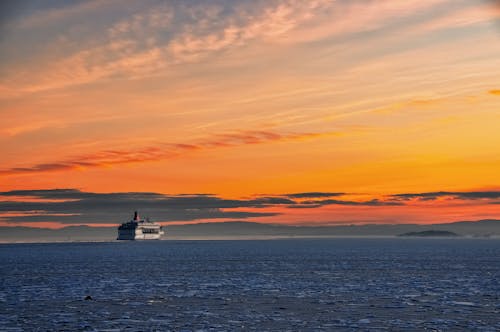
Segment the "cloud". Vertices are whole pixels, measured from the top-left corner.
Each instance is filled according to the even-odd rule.
[[[61,171],[81,170],[90,168],[116,166],[116,165],[158,161],[180,156],[200,150],[234,147],[257,144],[262,144],[281,141],[299,140],[315,138],[323,136],[334,135],[334,133],[279,133],[267,131],[240,131],[238,132],[217,134],[202,140],[192,143],[161,143],[153,146],[149,146],[133,149],[99,151],[92,154],[77,156],[63,160],[46,163],[42,163],[25,167],[14,167],[6,169],[0,169],[0,176]]]
[[[376,199],[365,201],[347,201],[341,200],[327,199],[325,200],[316,200],[302,201],[300,205],[294,207],[294,208],[303,207],[301,208],[307,207],[310,205],[317,207],[329,205],[339,205],[362,206],[393,206],[404,205],[400,202],[388,201],[383,201]]]
[[[0,192],[0,222],[11,224],[30,222],[56,222],[62,224],[117,224],[129,219],[132,212],[137,209],[143,216],[151,216],[154,220],[167,223],[172,221],[179,222],[195,221],[246,220],[254,218],[275,217],[285,218],[287,209],[320,209],[327,206],[338,206],[341,212],[346,208],[369,208],[376,212],[387,207],[396,207],[413,208],[412,200],[434,200],[440,197],[450,197],[463,200],[489,200],[484,204],[499,204],[500,192],[496,191],[470,192],[445,192],[405,193],[395,194],[376,199],[358,201],[331,199],[315,199],[303,200],[309,196],[323,197],[340,195],[342,193],[314,192],[296,193],[268,196],[256,196],[251,198],[233,199],[226,199],[213,194],[179,194],[173,195],[151,192],[120,192],[102,193],[88,192],[70,188],[51,189],[16,190]],[[292,210],[288,211],[293,215]]]
[[[232,49],[253,44],[300,44],[336,36],[345,36],[380,29],[388,23],[447,2],[443,0],[415,1],[340,1],[324,0],[308,1],[286,0],[257,1],[250,4],[243,2],[202,2],[188,5],[182,2],[157,3],[153,4],[133,2],[123,6],[117,1],[95,0],[41,11],[23,18],[18,24],[22,34],[13,36],[15,40],[26,39],[25,35],[33,31],[48,31],[38,45],[30,45],[43,60],[21,63],[7,71],[0,83],[3,95],[13,96],[120,78],[132,79],[169,73],[167,69],[180,64],[201,62],[208,57]],[[86,25],[90,17],[98,17],[95,26]],[[66,23],[64,34],[52,26]],[[70,41],[79,38],[79,47],[75,47]],[[49,49],[58,50],[50,55]],[[57,30],[58,34],[54,35],[52,30]]]
[[[321,207],[323,205],[317,204],[297,204],[295,205],[291,205],[287,206],[287,208],[298,209],[312,209]]]
[[[259,196],[255,198],[241,199],[226,199],[210,194],[184,194],[172,195],[150,192],[122,192],[102,193],[88,192],[70,188],[52,189],[16,190],[0,192],[0,220],[7,223],[26,222],[58,222],[62,224],[101,224],[122,222],[128,218],[131,211],[138,210],[144,215],[148,215],[161,222],[205,220],[214,219],[245,219],[259,217],[270,217],[280,215],[275,209],[279,207],[300,208],[319,208],[326,205],[372,206],[395,205],[402,205],[402,202],[383,202],[375,199],[368,201],[316,200],[301,201],[305,197],[323,197],[340,195],[340,193],[313,192],[288,194],[272,196]]]
[[[266,207],[270,205],[292,205],[297,203],[293,200],[289,199],[280,197],[261,197],[259,198],[247,201],[249,205],[249,206],[256,207]]]
[[[9,197],[31,197],[41,199],[63,200],[84,199],[92,198],[101,195],[94,193],[81,191],[77,189],[36,189],[34,190],[15,190],[3,192],[0,192],[0,196]],[[144,199],[159,199],[164,197],[164,195],[151,192],[128,192],[126,193],[118,193],[106,194],[106,197],[119,199],[121,198]],[[195,195],[200,197],[200,194]]]
[[[243,219],[255,217],[276,216],[277,212],[258,212],[247,210],[241,210],[235,211],[234,209],[250,208],[284,204],[291,204],[295,202],[282,198],[268,197],[246,200],[224,199],[213,195],[201,194],[166,195],[157,193],[145,192],[101,193],[86,192],[75,189],[49,189],[47,190],[19,190],[0,192],[0,197],[16,197],[16,201],[8,200],[0,201],[0,219],[10,223],[21,222],[58,222],[66,224],[75,224],[86,223],[90,224],[109,223],[118,223],[127,220],[131,211],[138,210],[144,214],[149,215],[160,221],[188,221],[200,219]]]
[[[132,12],[114,2],[96,1],[39,11],[16,23],[27,33],[32,29],[44,30],[65,20],[67,33],[61,33],[55,38],[44,41],[58,50],[56,58],[48,53],[44,63],[35,63],[31,69],[26,70],[27,64],[22,65],[23,70],[12,70],[0,83],[0,87],[7,96],[17,96],[23,94],[56,89],[110,79],[126,77],[130,79],[157,75],[160,70],[179,64],[197,62],[209,55],[234,47],[245,45],[252,40],[271,38],[281,35],[305,21],[311,19],[321,6],[330,5],[332,1],[322,0],[305,3],[301,1],[278,1],[262,2],[249,6],[239,3],[224,5],[218,2],[189,5],[181,3],[165,3],[150,5],[142,5],[139,9],[137,4],[132,4]],[[116,13],[107,17],[107,27],[98,22],[94,28],[86,26],[86,38],[78,34],[80,48],[68,47],[71,51],[61,52],[72,38],[71,31],[80,30],[78,23],[74,28],[68,21],[87,22],[90,16],[102,16],[101,7],[113,8]],[[42,50],[47,48],[44,42],[37,46]]]
[[[340,196],[345,195],[345,193],[331,192],[305,192],[301,193],[298,193],[288,194],[287,197],[294,198],[312,198],[325,197],[329,197]]]
[[[435,107],[437,105],[445,103],[447,100],[447,98],[436,98],[432,99],[414,99],[397,102],[383,107],[368,111],[381,114],[389,114],[398,112],[402,110],[415,109],[427,109]]]
[[[431,19],[416,27],[418,31],[427,33],[437,31],[435,30],[461,28],[481,24],[487,22],[491,22],[499,18],[500,18],[500,10],[487,3],[482,4],[480,3],[475,3],[471,5],[458,8],[455,10],[447,11],[445,14],[434,19]]]
[[[390,197],[399,200],[409,200],[413,199],[424,200],[435,200],[441,197],[450,197],[456,199],[468,200],[487,199],[496,199],[500,198],[500,191],[484,191],[462,192],[456,192],[440,191],[438,192],[410,193],[404,193],[391,195]]]
[[[407,201],[414,200],[429,201],[436,200],[441,197],[450,197],[454,199],[465,200],[474,200],[483,199],[494,200],[500,198],[500,191],[485,191],[463,192],[454,192],[440,191],[438,192],[410,193],[403,193],[390,195],[383,199],[374,199],[366,201],[353,201],[332,199],[304,200],[298,201],[297,204],[289,205],[288,208],[315,208],[330,205],[364,206],[393,206],[408,205]],[[324,197],[345,195],[345,193],[313,193],[293,194],[286,195],[287,197],[300,198],[305,198],[309,197],[313,198],[318,197]],[[496,204],[496,201],[492,201],[491,204]]]
[[[71,5],[67,5],[57,8],[42,9],[35,12],[29,16],[23,17],[15,24],[16,28],[27,29],[37,29],[62,20],[68,20],[80,15],[91,14],[102,9],[116,4],[118,0],[91,0]]]

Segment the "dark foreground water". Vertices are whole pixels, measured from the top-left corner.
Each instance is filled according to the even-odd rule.
[[[347,331],[354,330],[377,331],[401,331],[448,330],[455,331],[500,331],[500,240],[458,239],[396,239],[306,239],[255,241],[178,241],[43,244],[0,244],[0,331],[239,331],[243,330],[266,331]],[[89,294],[94,300],[83,300]]]

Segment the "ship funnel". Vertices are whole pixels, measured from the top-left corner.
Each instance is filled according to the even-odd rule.
[[[137,211],[135,211],[134,215],[134,219],[132,220],[137,221],[139,220],[139,216]]]

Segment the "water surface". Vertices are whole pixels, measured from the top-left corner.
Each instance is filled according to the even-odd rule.
[[[267,330],[286,331],[415,330],[459,330],[500,331],[500,241],[492,239],[312,239],[221,241],[177,241],[33,244],[0,244],[0,331],[51,331],[55,330],[106,331],[208,331]],[[93,300],[83,300],[89,294]]]

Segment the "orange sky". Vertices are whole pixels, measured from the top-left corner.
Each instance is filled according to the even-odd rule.
[[[152,192],[167,195],[212,194],[221,199],[249,200],[253,197],[286,197],[292,193],[324,192],[346,193],[331,202],[300,209],[278,204],[233,207],[211,206],[222,214],[216,218],[201,213],[195,218],[169,218],[169,209],[151,211],[151,218],[166,222],[239,220],[310,224],[388,222],[436,222],[498,218],[500,210],[500,120],[500,7],[493,2],[464,0],[398,1],[296,1],[130,2],[97,0],[71,3],[56,1],[7,6],[0,30],[0,147],[3,157],[0,166],[0,225],[61,225],[78,221],[64,221],[61,214],[86,214],[75,208],[42,206],[32,211],[26,202],[47,197],[11,192],[68,188],[90,193]],[[425,195],[394,203],[394,194],[452,192],[429,199]],[[270,215],[257,216],[230,214],[224,217],[223,211],[266,212]],[[106,217],[98,223],[121,223]],[[40,215],[36,221],[22,215]],[[389,204],[368,204],[373,199]],[[92,224],[90,217],[80,222]]]

